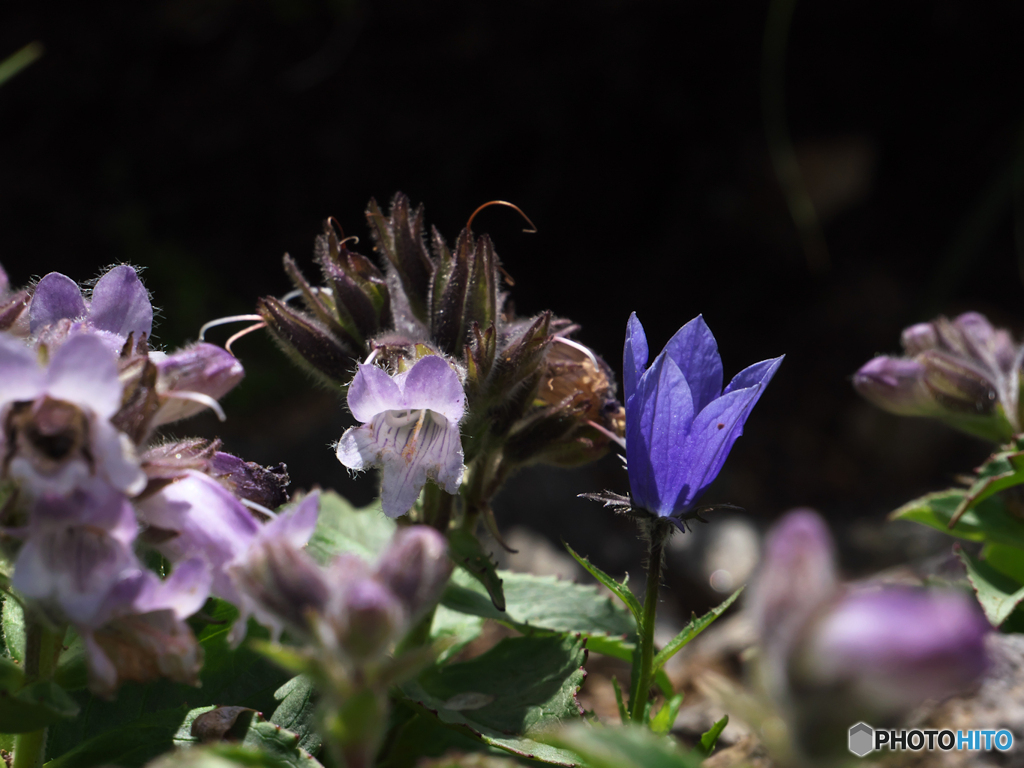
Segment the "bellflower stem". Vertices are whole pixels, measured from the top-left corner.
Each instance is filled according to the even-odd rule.
[[[26,643],[25,648],[25,684],[53,679],[62,646],[63,630],[54,631],[42,622],[30,616],[25,616]],[[13,768],[38,768],[43,765],[47,738],[47,727],[35,731],[18,734],[15,738]]]
[[[631,707],[630,719],[634,722],[642,722],[648,699],[648,693],[653,675],[652,670],[654,654],[654,637],[658,597],[665,546],[671,533],[671,524],[664,520],[651,520],[648,529],[650,545],[647,582],[643,607],[642,625],[638,627],[640,651],[639,679],[635,687]]]

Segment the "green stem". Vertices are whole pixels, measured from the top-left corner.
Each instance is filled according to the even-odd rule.
[[[634,689],[630,718],[634,722],[642,722],[647,702],[653,674],[654,640],[658,595],[661,578],[664,550],[671,531],[671,525],[662,520],[651,522],[649,530],[650,547],[646,591],[643,606],[642,622],[638,629],[641,656],[639,668],[639,679]]]
[[[57,662],[62,649],[63,630],[55,631],[36,618],[26,615],[25,620],[25,685],[52,679],[57,667]],[[13,768],[38,768],[43,765],[47,738],[47,727],[35,731],[19,734],[15,738]]]

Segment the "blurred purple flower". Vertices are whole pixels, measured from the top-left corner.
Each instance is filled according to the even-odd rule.
[[[381,508],[390,517],[395,518],[408,512],[429,477],[451,494],[457,493],[465,470],[458,425],[465,410],[465,396],[459,377],[444,359],[430,354],[416,362],[408,371],[392,376],[374,365],[361,364],[348,390],[348,403],[352,413],[362,426],[350,428],[344,433],[337,446],[337,458],[348,468],[356,471],[378,466],[382,472]]]
[[[161,404],[150,425],[155,427],[192,416],[206,408],[213,410],[223,422],[225,416],[217,400],[235,387],[244,378],[244,371],[239,361],[224,349],[211,344],[201,342],[168,354],[150,351],[149,358],[156,365],[157,375],[155,389]]]
[[[681,527],[697,500],[718,474],[752,409],[784,358],[780,357],[755,364],[736,375],[723,392],[723,370],[715,339],[700,315],[681,328],[647,369],[649,351],[643,328],[634,312],[628,322],[624,354],[624,388],[626,412],[626,451],[633,508],[644,509]]]
[[[794,510],[778,521],[769,533],[761,569],[753,585],[747,605],[760,641],[759,672],[769,694],[794,718],[802,738],[810,738],[820,725],[845,729],[858,719],[889,719],[900,716],[927,698],[944,696],[961,691],[977,680],[987,667],[985,640],[990,628],[972,598],[961,592],[867,585],[856,590],[842,588],[836,577],[832,539],[823,520],[812,510]]]
[[[916,324],[904,330],[901,339],[905,357],[879,356],[866,363],[854,376],[853,385],[861,395],[880,408],[899,415],[924,416],[938,418],[953,427],[997,443],[1007,441],[1024,427],[1020,406],[1021,368],[1024,357],[1024,345],[1017,345],[1007,330],[994,328],[984,316],[970,311],[951,320],[941,317],[932,322]]]

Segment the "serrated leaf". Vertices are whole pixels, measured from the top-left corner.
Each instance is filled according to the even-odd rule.
[[[953,536],[973,541],[988,541],[1024,549],[1024,521],[1019,520],[1008,511],[1002,498],[997,496],[989,497],[964,513],[952,530],[948,526],[967,492],[962,489],[951,489],[944,491],[927,494],[904,505],[890,514],[889,520],[902,519],[918,522]]]
[[[673,737],[653,733],[645,727],[626,725],[614,728],[597,726],[574,725],[548,734],[543,738],[549,743],[573,751],[581,757],[588,768],[700,768],[701,757],[685,752]]]
[[[238,611],[223,600],[211,600],[206,611],[212,622],[198,629],[197,636],[205,656],[200,689],[163,680],[144,685],[129,683],[121,687],[114,702],[96,699],[85,689],[71,694],[81,707],[81,714],[72,721],[59,723],[51,728],[47,748],[48,758],[63,757],[72,752],[91,756],[89,765],[115,764],[125,768],[141,765],[166,749],[188,709],[211,705],[242,706],[265,712],[273,711],[276,705],[273,695],[291,676],[245,644],[236,649],[228,648],[227,637]],[[267,631],[250,621],[249,638],[266,638]],[[155,751],[146,746],[146,739],[158,741],[165,746]],[[116,758],[104,750],[122,750],[122,744],[127,751]],[[81,762],[72,762],[68,765],[87,765]]]
[[[994,627],[1001,625],[1024,599],[1024,587],[1020,583],[998,571],[987,563],[976,558],[960,548],[956,554],[966,567],[968,578],[987,617]]]
[[[593,564],[589,560],[578,555],[569,545],[565,544],[566,549],[574,559],[602,584],[613,592],[625,605],[632,614],[636,623],[634,629],[642,623],[642,609],[640,603],[628,587],[625,581],[619,582]]]
[[[346,500],[331,490],[321,494],[319,515],[317,526],[306,549],[320,564],[326,564],[341,552],[351,552],[370,562],[374,561],[393,536],[397,526],[395,522],[384,515],[378,503],[362,508],[355,508]]]
[[[257,713],[251,719],[240,744],[223,742],[201,746],[191,734],[191,727],[196,718],[213,708],[207,707],[188,712],[174,736],[175,750],[152,764],[149,768],[192,768],[198,766],[217,768],[237,765],[252,766],[259,768],[321,768],[321,764],[299,745],[299,738],[295,733],[265,720]]]
[[[270,718],[270,723],[280,726],[296,734],[299,739],[299,746],[314,756],[319,751],[322,741],[320,734],[316,731],[316,719],[315,715],[317,700],[316,689],[307,677],[300,675],[291,679],[274,693],[274,698],[280,702]]]
[[[697,750],[701,754],[706,757],[713,751],[722,732],[729,722],[729,716],[725,715],[723,718],[714,723],[711,729],[702,734]]]
[[[280,759],[282,763],[290,768],[318,768],[322,765],[300,746],[300,739],[298,735],[276,724],[264,721],[258,716],[253,718],[242,744],[258,750],[262,753],[273,755]]]
[[[999,451],[990,456],[977,471],[976,480],[967,491],[954,514],[954,518],[989,497],[1002,490],[1024,483],[1024,453],[1017,451]]]
[[[509,759],[507,752],[491,747],[477,739],[444,725],[433,715],[399,701],[393,709],[392,718],[396,725],[390,732],[378,757],[377,768],[420,768],[424,765],[430,765],[430,758],[441,758],[455,752],[467,757],[478,755],[483,758],[492,758]]]
[[[442,598],[442,605],[454,611],[500,621],[524,633],[540,630],[582,634],[593,637],[608,636],[615,638],[632,637],[635,632],[634,623],[629,614],[610,598],[592,585],[582,585],[549,576],[544,577],[508,571],[497,571],[502,580],[506,604],[505,611],[496,611],[479,585],[457,571]]]
[[[678,694],[669,698],[663,705],[656,715],[650,720],[650,727],[653,732],[659,734],[666,734],[670,732],[678,715],[679,710],[684,698],[684,694]]]
[[[726,610],[733,604],[743,590],[742,586],[727,599],[704,615],[698,618],[694,616],[684,629],[671,640],[655,656],[652,663],[653,669],[657,670],[662,668],[667,661],[690,642],[720,616]]]
[[[532,735],[565,721],[579,719],[583,714],[575,696],[585,677],[583,666],[586,658],[585,641],[579,638],[559,636],[528,636],[504,639],[492,649],[471,661],[432,668],[415,680],[400,687],[401,692],[411,704],[436,717],[439,722],[490,745],[514,754],[559,765],[573,765],[579,763],[575,756],[534,740]],[[458,694],[479,693],[478,703],[492,696],[489,702],[473,709],[453,709],[446,705]]]
[[[498,573],[496,564],[488,553],[484,552],[478,539],[470,532],[460,529],[453,529],[447,533],[451,559],[484,586],[496,611],[506,611],[506,601],[502,587],[502,579]]]
[[[34,731],[77,716],[79,712],[79,706],[64,690],[51,681],[33,683],[15,692],[0,689],[0,731],[7,733],[24,733]]]

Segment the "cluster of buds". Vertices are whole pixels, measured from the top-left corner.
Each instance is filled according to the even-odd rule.
[[[760,640],[759,670],[762,685],[788,719],[798,743],[808,755],[820,757],[837,744],[846,744],[845,730],[858,719],[880,725],[893,722],[926,700],[944,697],[967,689],[981,677],[988,665],[985,641],[990,628],[972,598],[963,592],[919,589],[868,584],[844,587],[838,580],[831,536],[823,520],[811,510],[796,510],[786,515],[769,533],[760,573],[747,604]]]
[[[377,251],[382,257],[380,267],[347,247],[350,238],[340,237],[329,220],[316,243],[315,258],[324,278],[322,287],[311,286],[288,255],[283,263],[304,305],[301,309],[276,298],[260,299],[258,313],[280,346],[295,360],[327,382],[345,388],[368,376],[369,363],[398,380],[417,368],[423,359],[435,356],[447,361],[448,374],[437,367],[439,377],[430,388],[448,399],[421,401],[412,411],[440,414],[453,408],[446,381],[455,376],[463,396],[457,419],[442,418],[448,428],[461,422],[460,465],[464,458],[470,492],[463,495],[472,511],[484,507],[506,476],[516,468],[537,461],[571,466],[600,457],[624,431],[624,414],[609,367],[588,348],[568,338],[576,327],[545,312],[531,318],[517,318],[501,285],[503,271],[489,236],[475,237],[467,225],[451,248],[434,228],[427,248],[422,206],[413,209],[404,194],[396,194],[386,217],[372,200],[366,213]],[[355,445],[353,440],[343,438],[338,457],[349,467],[379,466],[385,469],[384,494],[393,498],[400,494],[387,481],[390,449]],[[367,403],[355,404],[350,390],[349,402],[357,419],[368,425],[376,414],[391,414],[386,422],[398,430],[403,408],[393,396],[369,414]],[[400,506],[390,505],[389,514],[403,514],[412,506],[405,493]],[[430,476],[451,492],[440,470]],[[372,388],[383,392],[387,385],[379,381]],[[354,379],[353,365],[365,360]],[[425,479],[414,485],[417,495]]]
[[[854,376],[854,386],[862,395],[877,406],[896,414],[933,417],[963,431],[999,443],[1005,443],[1021,431],[1024,424],[1020,400],[1021,366],[1024,361],[1024,345],[1016,344],[1008,330],[994,328],[984,316],[974,312],[962,314],[951,321],[943,317],[929,323],[916,324],[904,330],[901,341],[905,354],[901,357],[879,356],[868,362]]]
[[[11,294],[0,311],[6,332],[0,332],[0,481],[3,491],[0,534],[6,560],[14,565],[9,580],[30,610],[29,621],[47,624],[57,633],[70,623],[82,638],[87,652],[91,689],[110,697],[124,680],[143,681],[163,676],[195,685],[202,662],[201,650],[184,619],[198,611],[211,594],[236,602],[239,598],[227,567],[243,560],[272,510],[287,501],[285,467],[264,468],[220,451],[220,443],[196,439],[161,443],[154,440],[155,429],[208,407],[223,416],[217,400],[242,380],[244,370],[235,358],[219,347],[201,342],[169,353],[149,349],[154,312],[147,292],[132,267],[118,265],[103,275],[86,295],[72,279],[58,273],[47,274],[32,289]],[[157,550],[174,568],[164,580],[143,566],[140,549]]]
[[[231,577],[239,589],[242,613],[233,633],[237,641],[249,615],[271,630],[275,639],[284,631],[303,644],[300,650],[277,648],[276,659],[311,677],[321,694],[320,714],[324,733],[332,733],[331,747],[338,750],[339,765],[372,766],[386,722],[388,689],[418,671],[436,652],[430,647],[394,652],[395,645],[437,602],[452,570],[445,537],[429,526],[401,527],[373,565],[353,553],[342,553],[322,568],[302,548],[307,522],[297,515],[291,520],[277,518],[263,529],[245,561],[231,567]]]

